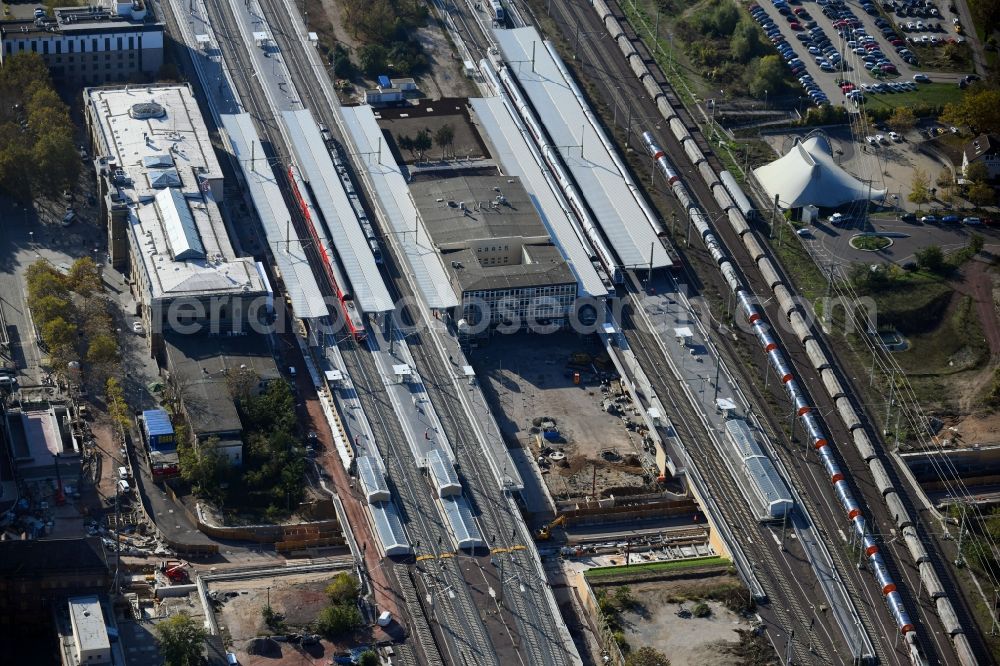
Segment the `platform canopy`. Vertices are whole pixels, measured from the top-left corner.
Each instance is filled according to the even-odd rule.
[[[860,200],[869,199],[879,202],[885,198],[886,191],[874,187],[850,174],[836,163],[829,140],[823,136],[812,136],[795,144],[787,154],[772,162],[754,170],[755,175],[767,193],[771,202],[777,195],[780,208],[787,209],[813,205],[826,208],[834,208]]]

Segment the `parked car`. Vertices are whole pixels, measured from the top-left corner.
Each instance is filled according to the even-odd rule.
[[[900,221],[908,222],[912,223],[917,221],[916,215],[913,213],[905,213],[900,216]]]
[[[983,225],[982,219],[978,217],[973,216],[969,216],[962,219],[962,223],[966,225],[975,226]]]
[[[939,222],[939,218],[935,215],[925,215],[920,218],[920,222],[926,224],[931,224]]]
[[[950,214],[941,218],[941,223],[959,223],[961,219],[958,215]]]

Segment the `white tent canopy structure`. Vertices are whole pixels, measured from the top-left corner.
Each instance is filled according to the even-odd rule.
[[[884,200],[886,190],[877,189],[851,175],[835,162],[829,140],[824,136],[814,135],[796,143],[788,153],[771,163],[753,170],[755,175],[772,201],[776,195],[782,208],[798,208],[811,205],[827,208],[835,208],[855,201],[867,199],[878,201]]]

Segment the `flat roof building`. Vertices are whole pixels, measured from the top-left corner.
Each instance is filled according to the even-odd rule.
[[[165,337],[165,350],[170,378],[180,399],[181,407],[193,438],[202,443],[213,437],[218,438],[217,448],[235,465],[241,465],[243,460],[242,425],[232,393],[231,380],[235,373],[245,372],[256,381],[250,388],[254,394],[263,391],[269,382],[280,378],[280,373],[264,337],[257,334],[234,336],[186,335],[169,331]]]
[[[434,245],[441,255],[453,290],[462,302],[462,312],[455,319],[463,318],[472,327],[488,320],[492,324],[506,322],[529,323],[535,321],[564,322],[578,293],[577,280],[542,223],[537,210],[519,179],[498,174],[484,175],[421,176],[410,184],[411,194]]]
[[[69,610],[74,642],[74,656],[78,665],[111,663],[111,653],[110,642],[101,605],[97,596],[93,596],[75,597],[68,600]]]
[[[263,267],[249,257],[237,257],[219,208],[223,195],[223,177],[208,131],[189,85],[87,88],[84,97],[93,145],[103,213],[107,215],[109,260],[115,268],[128,274],[133,295],[140,307],[153,354],[162,352],[164,330],[227,332],[246,329],[250,323],[262,321],[272,305],[270,289]]]
[[[155,76],[163,64],[164,24],[157,21],[143,0],[127,1],[103,0],[91,6],[56,8],[52,17],[42,16],[36,18],[0,21],[0,67],[8,57],[23,52],[34,52],[40,54],[49,68],[55,82],[88,85],[135,80],[147,80]]]

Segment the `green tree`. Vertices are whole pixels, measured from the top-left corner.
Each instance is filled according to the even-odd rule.
[[[751,95],[755,97],[762,97],[765,93],[774,96],[785,89],[785,66],[777,55],[767,55],[757,60],[755,65],[751,66],[752,74],[748,88]]]
[[[732,59],[738,63],[745,64],[764,51],[764,46],[759,29],[751,21],[744,19],[737,24],[730,42],[730,54]]]
[[[358,63],[360,68],[366,76],[373,78],[379,75],[386,73],[388,52],[381,44],[369,44],[360,48],[358,54]]]
[[[232,368],[227,372],[226,377],[227,386],[232,397],[238,403],[245,401],[252,397],[253,393],[260,382],[260,377],[252,370],[248,368]]]
[[[916,117],[913,111],[910,107],[901,105],[896,107],[889,119],[888,124],[895,130],[899,132],[904,132],[913,128],[916,123]]]
[[[316,621],[316,627],[318,632],[329,639],[334,640],[346,636],[363,625],[363,619],[357,607],[352,604],[340,604],[328,606],[321,611]]]
[[[358,661],[359,666],[378,666],[380,662],[377,653],[371,650],[367,650],[359,656]]]
[[[78,178],[81,162],[71,134],[60,129],[53,129],[39,135],[32,150],[34,166],[34,185],[39,189],[50,194],[58,192],[70,186]]]
[[[196,666],[202,662],[204,647],[204,643],[208,632],[185,612],[181,611],[156,625],[155,629],[158,639],[159,647],[166,666]]]
[[[182,478],[191,484],[196,494],[204,498],[219,504],[224,504],[226,497],[223,487],[230,465],[225,456],[221,454],[218,448],[219,441],[218,437],[211,437],[202,442],[178,444],[178,456]]]
[[[970,238],[968,245],[971,254],[977,254],[983,249],[985,241],[983,236],[975,232]]]
[[[124,398],[124,392],[119,381],[116,378],[112,377],[106,381],[105,396],[109,415],[112,419],[121,429],[126,430],[130,429],[130,421],[129,410]]]
[[[65,319],[61,316],[57,316],[41,325],[40,331],[42,339],[50,351],[54,351],[58,350],[63,351],[70,349],[74,346],[77,338],[77,326],[72,322]]]
[[[352,77],[354,73],[354,66],[350,58],[350,51],[342,43],[337,43],[334,48],[332,58],[333,69],[336,77],[342,79],[348,79]]]
[[[937,273],[941,272],[945,265],[944,254],[940,247],[936,245],[930,245],[916,251],[915,256],[917,263],[922,268]]]
[[[414,142],[413,138],[408,135],[397,135],[397,144],[400,150],[405,150],[410,154],[411,160],[415,152]]]
[[[1000,4],[993,0],[968,0],[968,5],[971,12],[976,23],[983,31],[985,35],[991,35],[1000,28]]]
[[[85,256],[75,260],[70,269],[67,278],[69,288],[82,296],[87,297],[94,293],[99,292],[103,289],[101,271],[91,257]]]
[[[970,202],[979,207],[992,206],[996,201],[996,196],[993,187],[981,181],[976,181],[969,186],[967,195]]]
[[[92,364],[110,363],[118,360],[118,348],[115,339],[110,335],[104,334],[92,338],[88,346],[87,357],[88,362]]]
[[[947,104],[940,118],[942,123],[955,126],[967,125],[972,128],[974,133],[1000,132],[1000,89],[975,86],[966,90],[959,102]]]
[[[33,52],[21,52],[4,59],[4,67],[0,69],[0,99],[9,100],[15,104],[23,106],[28,93],[34,90],[34,86],[52,87],[49,70],[41,54]],[[0,113],[6,113],[10,109],[4,108]]]
[[[283,616],[272,608],[274,607],[265,604],[261,609],[262,618],[269,629],[274,632],[280,632],[283,628]]]
[[[631,593],[631,588],[626,584],[615,589],[614,595],[615,601],[621,609],[625,610],[630,608],[634,605],[635,601]]]
[[[985,163],[981,161],[975,161],[968,164],[964,171],[964,177],[968,180],[974,182],[985,182],[989,180],[989,170]]]
[[[450,123],[445,123],[438,128],[434,135],[434,141],[441,149],[443,154],[447,154],[447,149],[453,146],[455,134],[454,128]]]
[[[625,666],[670,666],[670,660],[662,653],[649,646],[645,646],[633,651],[626,655]]]
[[[433,147],[433,141],[428,130],[422,129],[414,136],[414,148],[418,155],[418,160],[423,161],[425,153]]]
[[[29,299],[34,300],[52,295],[68,301],[69,293],[65,278],[62,274],[57,271],[47,261],[39,260],[28,266],[25,275],[25,281],[27,285]]]
[[[911,182],[911,188],[908,196],[908,200],[913,203],[920,204],[927,204],[930,200],[929,178],[926,172],[918,168],[913,171]]]
[[[33,299],[30,305],[32,315],[38,325],[65,314],[71,306],[67,300],[54,295],[47,295],[37,299]]]
[[[354,603],[358,596],[360,588],[357,578],[348,572],[340,572],[335,576],[330,584],[325,588],[325,592],[333,604],[350,603]]]

